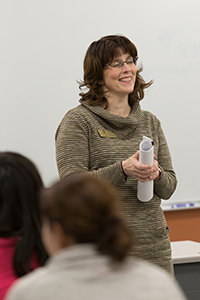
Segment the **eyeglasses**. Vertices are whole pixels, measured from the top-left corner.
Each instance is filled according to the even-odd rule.
[[[126,58],[128,59],[124,61],[120,60],[115,60],[105,66],[106,67],[110,67],[116,69],[122,68],[124,65],[125,62],[128,65],[135,64],[136,66],[138,58],[139,57],[128,57],[130,58]]]

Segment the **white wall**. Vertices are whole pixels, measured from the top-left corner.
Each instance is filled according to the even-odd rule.
[[[162,123],[172,155],[174,168],[177,173],[179,184],[177,190],[172,198],[175,202],[200,200],[200,176],[199,172],[200,162],[199,156],[200,142],[199,132],[200,128],[199,110],[200,106],[199,96],[200,76],[200,25],[199,16],[200,4],[198,0],[162,0],[142,0],[138,1],[130,0],[125,1],[113,0],[72,0],[0,0],[0,117],[0,150],[18,151],[32,159],[40,169],[44,182],[48,185],[58,178],[55,161],[54,138],[56,128],[66,111],[78,104],[79,94],[77,79],[82,79],[82,65],[85,52],[90,43],[104,35],[120,33],[126,35],[135,43],[139,50],[140,61],[144,66],[143,76],[147,80],[154,79],[154,85],[146,92],[146,96],[142,103],[142,108],[149,110],[158,116]]]

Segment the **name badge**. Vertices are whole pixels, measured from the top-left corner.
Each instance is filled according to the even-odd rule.
[[[117,138],[116,134],[114,132],[106,130],[98,130],[98,132],[101,137],[108,138]]]

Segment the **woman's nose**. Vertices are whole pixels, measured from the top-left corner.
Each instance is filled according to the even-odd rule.
[[[122,71],[124,72],[125,71],[130,71],[130,67],[125,61],[122,67]]]

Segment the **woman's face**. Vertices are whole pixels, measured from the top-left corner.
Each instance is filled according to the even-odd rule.
[[[105,98],[106,96],[107,100],[111,97],[121,97],[128,96],[133,91],[135,83],[136,77],[137,68],[135,64],[136,63],[130,63],[129,59],[131,59],[131,55],[127,53],[126,54],[122,54],[118,57],[114,58],[113,62],[127,61],[127,63],[124,63],[123,66],[119,67],[114,67],[110,66],[110,64],[106,67],[105,68],[103,72],[103,85],[105,93]]]

